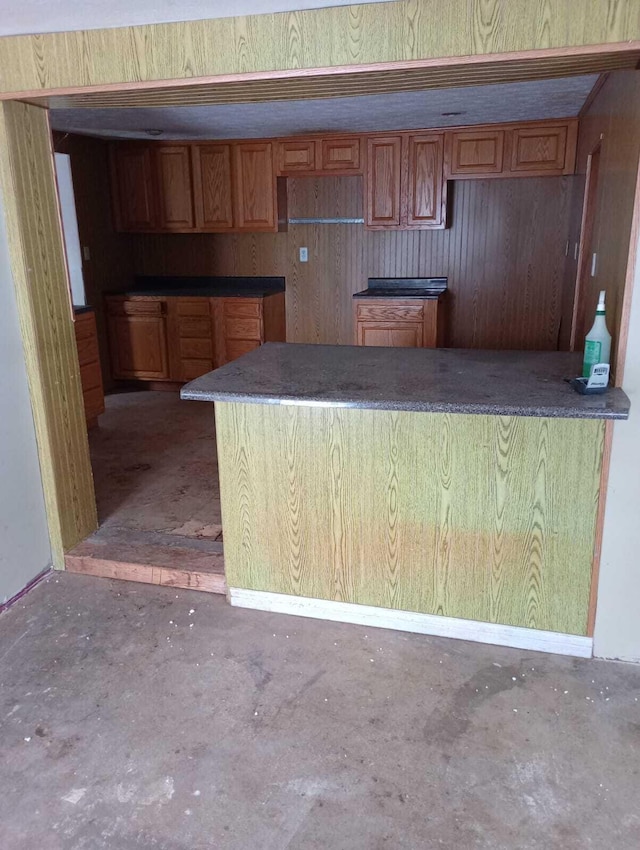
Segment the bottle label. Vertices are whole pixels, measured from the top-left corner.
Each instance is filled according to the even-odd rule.
[[[600,362],[602,343],[599,341],[595,341],[589,340],[585,342],[585,347],[583,365],[583,377],[590,378],[592,367]]]

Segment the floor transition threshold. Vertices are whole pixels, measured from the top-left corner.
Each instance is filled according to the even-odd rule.
[[[134,531],[120,528],[100,529],[65,555],[65,567],[68,572],[207,592],[225,594],[226,588],[222,542],[206,539],[185,537],[159,532]]]

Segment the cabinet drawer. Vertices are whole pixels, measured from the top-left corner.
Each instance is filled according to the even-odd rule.
[[[378,302],[375,304],[366,304],[358,303],[356,309],[357,320],[374,321],[412,321],[421,322],[423,319],[423,308],[422,304],[405,304],[382,303]]]
[[[212,360],[192,359],[186,359],[181,362],[181,370],[180,379],[183,381],[191,381],[213,370],[214,366]]]
[[[80,367],[99,360],[99,352],[97,338],[93,335],[88,337],[77,339],[77,348]]]
[[[119,300],[117,301],[107,300],[107,307],[108,313],[112,315],[131,315],[160,316],[166,314],[166,302],[157,300]]]
[[[199,338],[210,339],[212,335],[212,329],[210,317],[203,318],[195,317],[178,317],[178,333],[181,338]]]
[[[262,302],[259,298],[251,300],[238,298],[226,300],[224,306],[224,314],[225,318],[240,317],[238,318],[251,317],[260,317],[262,314]]]
[[[230,318],[226,317],[224,325],[224,331],[225,339],[261,340],[262,336],[262,324],[259,319],[249,318]]]
[[[226,344],[226,358],[227,362],[234,360],[243,355],[259,347],[260,346],[260,342],[252,340],[229,340]]]
[[[202,338],[200,339],[186,339],[180,338],[179,345],[180,356],[182,360],[189,359],[212,359],[213,355],[213,347],[211,339]]]
[[[203,297],[192,300],[183,300],[182,298],[178,299],[176,313],[177,311],[178,316],[203,316],[208,317],[210,308],[208,298]]]
[[[99,415],[105,412],[104,395],[102,386],[99,386],[83,392],[83,397],[85,413],[85,417],[89,420],[94,419]]]
[[[102,387],[102,378],[100,364],[97,362],[93,362],[81,367],[80,371],[81,375],[81,382],[83,393],[89,390]]]
[[[79,341],[94,336],[96,333],[96,328],[95,317],[93,313],[84,313],[75,316],[74,327],[76,340]]]

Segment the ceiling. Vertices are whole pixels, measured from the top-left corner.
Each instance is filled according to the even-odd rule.
[[[173,139],[252,138],[295,135],[318,132],[365,132],[575,117],[597,80],[598,74],[572,77],[489,85],[310,100],[284,100],[265,103],[225,103],[212,105],[128,108],[105,108],[51,109],[53,129],[90,135],[124,138],[149,138],[148,130],[162,130],[160,138]]]
[[[235,0],[231,3],[220,0],[118,0],[63,0],[19,0],[0,0],[0,36],[106,28],[262,14],[373,2],[387,2],[390,0]]]

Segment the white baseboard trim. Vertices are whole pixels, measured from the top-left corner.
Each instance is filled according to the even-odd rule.
[[[591,658],[593,653],[593,639],[589,637],[546,631],[398,610],[390,609],[230,587],[228,591],[228,598],[232,606],[333,621],[478,642],[514,648],[587,658]]]

